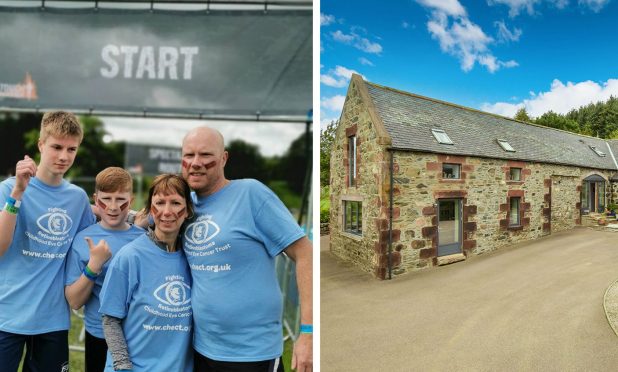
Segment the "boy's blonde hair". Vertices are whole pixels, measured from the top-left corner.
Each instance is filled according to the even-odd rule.
[[[119,191],[122,192],[132,192],[133,181],[129,172],[122,168],[118,167],[108,167],[97,174],[95,181],[95,192],[101,191],[110,193]]]
[[[83,130],[77,117],[73,113],[62,111],[52,111],[44,114],[42,119],[39,139],[44,142],[49,136],[60,137],[75,137],[79,139],[79,143],[81,143],[83,138]]]

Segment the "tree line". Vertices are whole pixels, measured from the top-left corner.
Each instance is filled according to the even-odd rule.
[[[576,109],[571,110],[565,114],[560,114],[551,110],[535,118],[531,117],[528,113],[525,108],[520,108],[515,115],[514,119],[525,122],[568,131],[580,134],[597,137],[605,139],[614,139],[618,138],[618,98],[611,96],[608,100],[589,104]]]

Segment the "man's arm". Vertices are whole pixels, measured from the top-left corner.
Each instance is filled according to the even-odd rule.
[[[17,201],[21,201],[23,194],[25,191],[31,178],[36,174],[36,163],[26,155],[23,160],[19,161],[16,166],[16,182],[9,196]],[[2,210],[0,213],[0,257],[4,255],[12,242],[16,224],[17,212],[13,213],[9,211],[2,204]]]
[[[297,285],[300,297],[301,317],[301,324],[313,325],[312,298],[312,267],[313,255],[311,243],[307,237],[303,237],[292,244],[284,250],[287,256],[296,263],[296,271]],[[301,333],[295,344],[292,359],[292,368],[300,372],[309,372],[313,370],[313,347],[312,343],[313,339],[313,334]]]

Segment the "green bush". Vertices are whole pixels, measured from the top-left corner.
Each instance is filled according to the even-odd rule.
[[[328,223],[330,220],[330,195],[329,188],[330,187],[326,186],[321,188],[320,199],[320,223]]]

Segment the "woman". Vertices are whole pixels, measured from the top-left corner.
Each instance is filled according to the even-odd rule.
[[[185,221],[194,215],[189,186],[180,176],[169,174],[156,176],[149,192],[146,209],[154,222],[154,229],[150,227],[147,233],[125,246],[112,260],[101,292],[101,309],[105,338],[109,348],[105,372],[124,370],[156,372],[161,371],[191,372],[193,367],[192,349],[191,345],[192,311],[190,299],[190,271],[182,249],[181,234]]]

